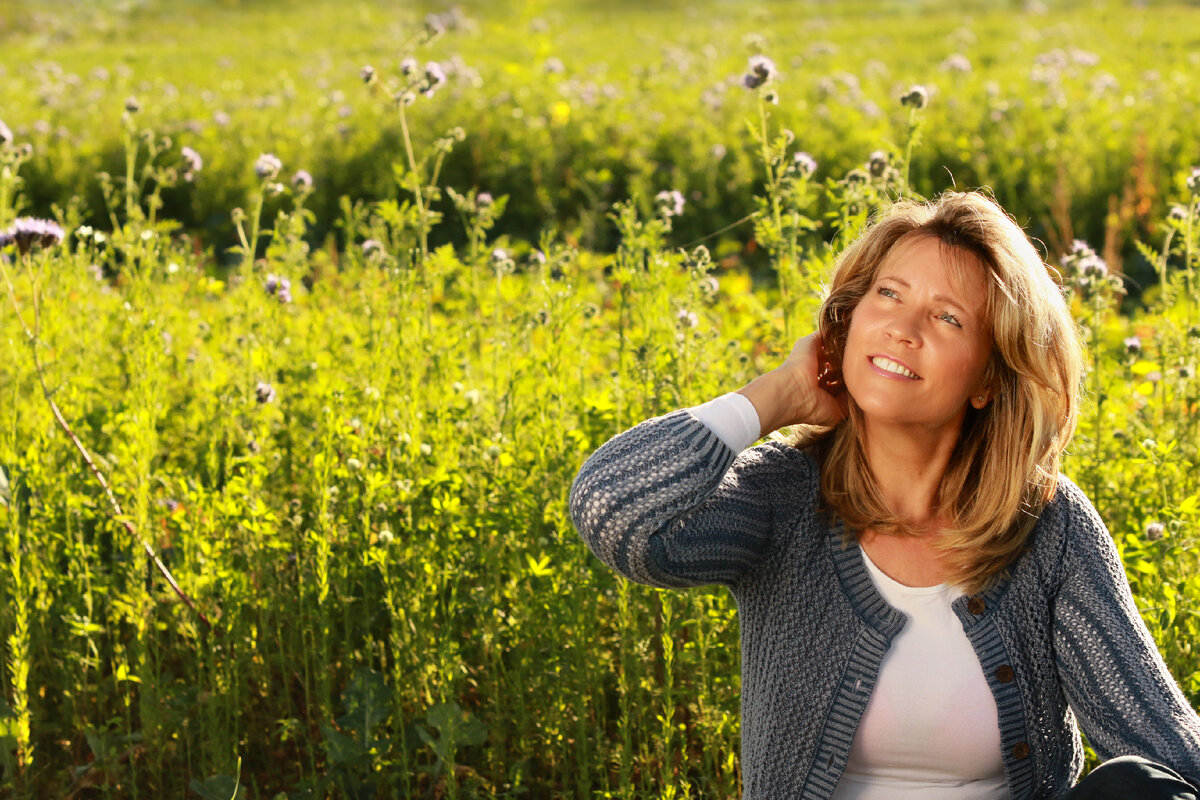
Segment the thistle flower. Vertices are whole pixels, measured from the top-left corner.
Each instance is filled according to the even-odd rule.
[[[1168,213],[1168,221],[1181,222],[1186,220],[1188,212],[1186,208],[1177,204],[1171,207]]]
[[[656,212],[665,218],[670,218],[678,216],[683,213],[685,202],[684,196],[677,190],[665,190],[659,192],[655,198]]]
[[[139,112],[141,107],[139,102],[136,97],[128,96],[124,102],[124,107],[127,113],[134,114]]]
[[[419,65],[416,59],[411,57],[406,57],[400,62],[399,67],[402,75],[406,77],[410,77],[418,71]]]
[[[376,73],[374,67],[370,65],[364,65],[360,71],[360,76],[364,83],[371,83],[374,78]]]
[[[1141,353],[1142,347],[1141,339],[1137,336],[1132,336],[1124,339],[1123,342],[1127,352],[1131,354]]]
[[[290,280],[285,277],[278,276],[274,274],[268,274],[264,284],[264,288],[267,294],[272,296],[276,296],[281,304],[288,304],[292,302],[291,287]]]
[[[1160,522],[1151,522],[1146,525],[1145,530],[1145,536],[1147,540],[1152,542],[1161,540],[1165,532],[1165,526]]]
[[[565,66],[561,60],[555,57],[549,57],[544,63],[543,68],[545,73],[550,74],[562,74],[565,70]]]
[[[759,88],[773,79],[776,73],[776,67],[772,60],[762,55],[755,55],[750,57],[748,64],[748,71],[743,77],[742,81],[745,88],[753,90]]]
[[[362,243],[361,247],[363,255],[368,258],[376,256],[382,257],[386,255],[386,251],[382,243],[374,239],[367,239]]]
[[[203,168],[203,160],[199,153],[190,147],[183,147],[181,151],[181,155],[185,169],[182,176],[185,181],[190,182],[194,179],[194,175]]]
[[[301,193],[306,193],[312,190],[313,186],[313,179],[311,175],[308,171],[302,169],[295,172],[291,179],[291,185],[294,191]]]
[[[64,232],[60,225],[53,221],[29,217],[18,217],[0,237],[0,248],[15,243],[20,253],[25,255],[36,245],[46,250],[61,243],[64,237]]]
[[[1200,167],[1193,167],[1192,171],[1187,180],[1187,186],[1194,197],[1200,197]]]
[[[275,402],[277,397],[275,389],[269,383],[263,382],[258,382],[256,386],[255,393],[257,402],[261,405]]]
[[[794,154],[792,163],[789,168],[790,171],[805,178],[811,177],[815,172],[817,168],[817,163],[810,153],[799,151]]]
[[[476,197],[476,206],[481,210],[489,208],[494,204],[494,198],[489,192],[479,192]]]
[[[914,85],[901,99],[901,104],[905,106],[910,106],[918,110],[924,108],[928,102],[928,93],[924,86],[918,85]]]
[[[424,21],[424,28],[427,35],[431,38],[439,36],[445,33],[445,25],[441,17],[435,14],[428,14]]]
[[[886,171],[889,164],[889,156],[885,151],[877,150],[870,154],[868,161],[868,170],[873,177],[882,177]]]
[[[424,81],[422,85],[421,92],[425,97],[432,97],[436,90],[442,86],[446,81],[446,76],[441,66],[436,62],[428,62],[425,66],[425,74]]]
[[[256,175],[261,179],[265,180],[274,178],[282,168],[282,162],[275,155],[268,153],[260,155],[256,161],[254,167]]]
[[[1060,258],[1060,264],[1065,270],[1078,277],[1087,278],[1101,278],[1107,275],[1108,271],[1106,262],[1096,253],[1092,247],[1082,240],[1074,240],[1070,251]]]
[[[676,319],[678,327],[693,328],[699,327],[699,320],[697,314],[686,309],[680,309],[677,315]]]
[[[940,70],[948,72],[957,72],[966,73],[971,71],[972,67],[971,63],[967,57],[958,53],[956,53],[949,56],[940,63]]]
[[[864,170],[855,168],[846,174],[845,182],[850,185],[860,185],[868,183],[870,176]]]
[[[13,140],[13,136],[12,132],[6,124],[0,119],[0,144],[10,144]]]

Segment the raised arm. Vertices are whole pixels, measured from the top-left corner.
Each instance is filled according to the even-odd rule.
[[[1068,491],[1068,542],[1063,561],[1064,577],[1054,606],[1054,643],[1059,672],[1068,701],[1092,747],[1105,759],[1123,755],[1139,755],[1166,765],[1200,787],[1200,720],[1172,677],[1138,611],[1114,544],[1098,514],[1076,486],[1060,480],[1060,491]]]
[[[777,442],[740,453],[736,451],[750,441],[726,443],[691,410],[684,409],[645,422],[615,437],[594,453],[577,476],[570,494],[571,513],[577,528],[596,556],[630,580],[657,586],[673,587],[715,583],[731,585],[773,550],[776,506],[773,498],[788,497],[790,504],[815,501],[817,479],[811,459]],[[841,418],[839,401],[816,386],[819,345],[811,335],[798,344],[785,364],[745,387],[741,393],[750,400],[760,421],[758,436],[795,421],[830,425]]]

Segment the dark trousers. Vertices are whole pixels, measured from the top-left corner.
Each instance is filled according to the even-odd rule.
[[[1171,769],[1139,757],[1126,756],[1105,762],[1082,779],[1073,789],[1063,796],[1063,800],[1197,800],[1197,790]]]

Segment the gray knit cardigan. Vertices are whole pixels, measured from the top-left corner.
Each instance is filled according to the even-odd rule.
[[[743,800],[829,799],[841,774],[885,652],[907,619],[877,594],[855,541],[818,514],[819,468],[808,454],[774,441],[736,454],[686,409],[647,421],[607,442],[584,464],[571,489],[570,506],[575,525],[596,556],[629,580],[662,588],[721,583],[732,591],[739,609],[742,671],[741,730]],[[1076,781],[1084,762],[1076,721],[1102,759],[1132,753],[1163,763],[1200,786],[1200,721],[1171,676],[1137,610],[1114,545],[1095,509],[1073,482],[1060,477],[1056,495],[1037,521],[1027,548],[1001,582],[981,595],[958,598],[953,607],[979,659],[997,705],[1004,770],[1013,800],[1058,798]]]

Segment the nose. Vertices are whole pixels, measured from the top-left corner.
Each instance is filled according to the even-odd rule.
[[[907,306],[899,306],[894,309],[894,313],[888,321],[887,330],[888,335],[897,342],[919,347],[921,343],[921,312],[917,309]]]

